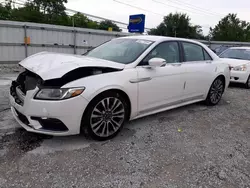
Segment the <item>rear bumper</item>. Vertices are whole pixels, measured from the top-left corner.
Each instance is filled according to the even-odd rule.
[[[82,116],[84,111],[87,106],[88,102],[84,97],[80,96],[65,100],[59,101],[51,101],[37,100],[33,99],[33,95],[37,92],[33,91],[28,91],[25,97],[25,100],[23,105],[18,104],[13,96],[9,95],[12,113],[17,122],[25,129],[30,132],[56,136],[62,136],[80,134],[80,129]],[[50,124],[43,124],[43,122],[49,121],[47,120],[54,121],[57,126],[56,130],[55,127],[50,121]]]
[[[231,71],[230,80],[230,82],[241,83],[246,83],[249,76],[249,72],[245,71]]]

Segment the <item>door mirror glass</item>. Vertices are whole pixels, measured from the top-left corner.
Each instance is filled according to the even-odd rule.
[[[166,64],[166,60],[162,58],[153,58],[148,61],[149,66],[156,67],[160,67]]]

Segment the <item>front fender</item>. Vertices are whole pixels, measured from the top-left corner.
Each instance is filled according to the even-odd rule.
[[[228,87],[230,82],[230,69],[228,64],[223,64],[225,65],[218,68],[219,70],[217,73],[216,77],[214,79],[219,76],[222,75],[225,77],[225,91]]]
[[[94,75],[89,77],[85,77],[74,81],[67,84],[63,86],[63,88],[78,87],[85,87],[85,91],[81,94],[86,100],[90,101],[99,94],[105,91],[112,89],[117,89],[122,91],[126,93],[130,100],[131,106],[131,117],[137,116],[138,102],[137,98],[138,94],[138,84],[136,83],[131,83],[129,80],[138,78],[137,77],[137,70],[132,68],[133,69],[124,69],[123,71]]]

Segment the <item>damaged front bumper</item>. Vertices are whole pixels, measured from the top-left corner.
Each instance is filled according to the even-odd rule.
[[[13,81],[11,88],[9,98],[10,98],[11,110],[14,117],[19,124],[28,131],[31,132],[49,135],[58,136],[74,135],[80,133],[80,128],[82,116],[84,111],[87,106],[88,102],[84,97],[80,96],[73,98],[65,100],[59,101],[55,101],[35,100],[34,97],[38,90],[37,86],[34,90],[30,90],[26,92],[25,96],[19,96],[25,94],[21,93],[18,93],[18,89],[16,90],[17,87]]]

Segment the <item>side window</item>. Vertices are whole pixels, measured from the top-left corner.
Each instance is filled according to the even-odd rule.
[[[209,54],[208,54],[206,50],[203,49],[204,55],[204,60],[212,60],[212,59]]]
[[[173,63],[180,62],[180,60],[178,44],[177,42],[163,42],[165,43],[161,43],[152,50],[143,60],[139,65],[148,65],[148,61],[153,58],[161,58],[165,59],[167,63]]]
[[[204,61],[203,48],[200,46],[192,43],[182,42],[184,50],[184,54],[186,62],[187,61]]]

